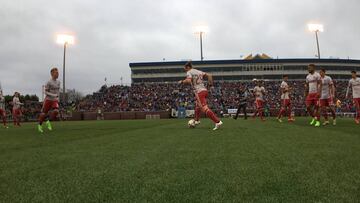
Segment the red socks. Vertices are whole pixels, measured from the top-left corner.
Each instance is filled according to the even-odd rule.
[[[207,117],[211,119],[214,123],[216,123],[220,122],[219,118],[214,114],[214,111],[213,113],[210,109],[206,111],[206,113]]]

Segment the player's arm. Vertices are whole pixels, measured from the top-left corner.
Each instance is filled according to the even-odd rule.
[[[177,83],[182,84],[191,84],[192,83],[191,78],[187,78],[183,80],[181,80]]]
[[[333,97],[334,101],[336,97],[335,93],[336,95],[336,90],[334,84],[331,82],[329,85],[330,93]]]
[[[305,87],[305,92],[304,93],[305,97],[307,97],[309,92],[309,85],[307,81],[306,80]]]
[[[319,80],[317,80],[318,93],[319,97],[321,97],[322,89],[322,83],[320,78]]]
[[[213,86],[213,76],[211,74],[207,73],[206,74],[205,72],[204,77],[206,77],[208,81],[208,84],[210,87]]]
[[[349,82],[346,93],[346,97],[348,100],[349,96],[349,95],[351,87],[351,82]]]

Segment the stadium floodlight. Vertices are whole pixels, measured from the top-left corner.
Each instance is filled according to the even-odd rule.
[[[198,34],[200,37],[200,50],[201,56],[201,60],[202,62],[204,58],[203,55],[203,44],[202,39],[203,41],[203,35],[208,32],[208,27],[206,26],[196,26],[195,29],[195,34]]]
[[[63,59],[63,101],[65,105],[66,99],[66,95],[65,97],[66,92],[65,79],[65,73],[66,49],[68,44],[74,44],[75,40],[73,35],[63,34],[58,34],[57,37],[56,41],[58,44],[62,44],[64,48]]]
[[[324,26],[321,24],[308,24],[308,27],[309,31],[314,32],[316,37],[316,42],[317,46],[318,56],[319,60],[321,58],[320,53],[319,39],[318,34],[320,32],[324,32]]]
[[[74,36],[66,34],[59,34],[58,33],[56,42],[59,44],[74,44]]]

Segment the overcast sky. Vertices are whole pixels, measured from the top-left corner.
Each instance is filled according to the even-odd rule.
[[[76,35],[76,45],[69,46],[67,54],[67,87],[76,89],[84,93],[95,92],[104,82],[104,78],[108,77],[108,83],[120,83],[120,78],[124,77],[124,83],[131,83],[129,62],[160,61],[164,58],[168,60],[199,59],[199,39],[194,33],[194,25],[207,25],[209,29],[204,38],[204,59],[237,59],[251,53],[265,53],[273,57],[285,58],[292,57],[300,58],[314,57],[316,50],[314,35],[307,30],[306,24],[310,22],[322,22],[326,31],[320,35],[320,43],[323,57],[360,58],[360,0],[215,0],[66,0],[0,0],[0,80],[6,95],[18,90],[22,93],[41,94],[41,87],[49,78],[49,69],[53,66],[62,67],[63,47],[55,43],[56,33],[67,32]]]

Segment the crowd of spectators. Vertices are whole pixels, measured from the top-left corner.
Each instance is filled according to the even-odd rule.
[[[194,93],[192,87],[175,83],[163,83],[159,84],[153,83],[148,83],[144,84],[134,84],[130,86],[114,85],[109,87],[105,85],[101,87],[99,91],[85,97],[75,104],[70,104],[65,106],[66,112],[62,112],[65,116],[68,111],[73,111],[96,112],[100,111],[105,112],[138,111],[152,112],[155,111],[169,111],[183,107],[188,110],[194,109],[195,103]],[[226,113],[228,109],[236,109],[238,106],[240,94],[242,90],[247,89],[251,92],[255,85],[254,82],[216,82],[209,92],[208,101],[209,105],[217,114]],[[270,112],[277,112],[280,108],[281,104],[280,97],[281,93],[280,88],[281,81],[265,81],[264,86],[266,90],[265,101],[265,108]],[[304,92],[305,92],[305,81],[289,81],[288,84],[292,87],[291,96],[292,106],[296,115],[306,115]],[[334,81],[336,89],[336,99],[342,102],[337,108],[337,112],[354,112],[354,107],[351,99],[346,99],[345,97],[348,81]],[[31,100],[26,100],[27,97],[23,97],[21,101],[25,104],[22,108],[23,120],[36,120],[40,113],[42,106],[42,102]],[[248,102],[249,113],[255,110],[254,99],[252,95]],[[11,119],[11,98],[7,98],[10,100],[6,103],[7,115]]]
[[[174,83],[167,83],[155,84],[145,83],[147,84],[134,84],[131,86],[124,86],[116,85],[108,87],[105,84],[99,91],[85,97],[77,106],[77,110],[82,111],[96,111],[100,109],[104,112],[135,111],[168,111],[182,107],[189,109],[194,109],[195,104],[193,91],[191,86],[181,85]],[[209,94],[209,106],[218,113],[225,112],[229,109],[233,109],[237,108],[239,99],[239,89],[247,88],[251,91],[255,85],[253,82],[216,82],[211,90]],[[263,83],[267,92],[265,96],[266,104],[266,108],[274,110],[279,109],[281,104],[280,99],[281,92],[280,87],[281,81],[267,81]],[[305,100],[304,96],[305,88],[305,81],[288,81],[289,86],[293,88],[291,95],[293,109],[305,112]],[[336,98],[342,102],[340,109],[343,111],[352,111],[353,108],[351,100],[346,100],[345,97],[347,86],[347,81],[335,81],[336,91]],[[250,111],[254,108],[254,98],[249,100],[248,106]]]

